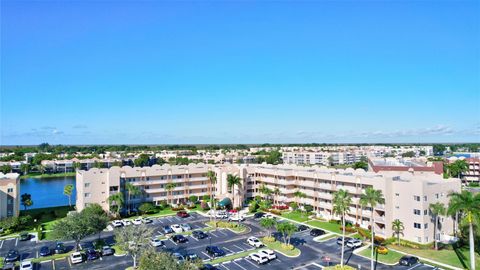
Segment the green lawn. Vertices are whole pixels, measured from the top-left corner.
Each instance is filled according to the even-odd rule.
[[[272,242],[263,241],[264,245],[270,249],[277,251],[284,254],[288,256],[295,257],[299,256],[301,253],[301,251],[297,248],[291,249],[293,250],[285,249],[280,245],[283,243],[278,241]]]
[[[226,228],[231,230],[237,233],[241,233],[247,230],[247,226],[246,226],[242,224],[238,224],[237,222],[233,222],[217,221],[217,227],[220,228]],[[215,227],[215,223],[214,221],[210,221],[205,223],[207,224],[207,225],[213,228]]]
[[[43,261],[59,259],[65,258],[69,257],[71,253],[73,253],[73,251],[71,252],[62,254],[56,254],[49,256],[32,259],[33,264],[34,263],[38,263]]]
[[[332,223],[324,221],[312,220],[305,223],[311,226],[329,231],[334,233],[341,234],[342,234],[342,231],[340,229],[340,225],[335,223]]]
[[[35,173],[31,173],[24,175],[23,174],[20,178],[22,179],[35,178],[48,178],[63,177],[67,177],[76,176],[76,172],[68,172],[66,173],[57,173],[47,174]]]
[[[309,215],[303,212],[297,211],[292,211],[290,212],[283,212],[281,216],[285,218],[293,220],[299,222],[304,222],[308,220],[309,220],[308,216]]]
[[[403,255],[403,254],[393,251],[389,249],[389,252],[386,254],[378,254],[378,261],[381,262],[389,264],[393,264],[398,263],[398,262]],[[371,254],[371,248],[367,248],[367,249],[362,250],[359,254],[368,258],[370,258]]]
[[[404,252],[421,257],[426,258],[433,260],[456,267],[464,269],[468,269],[470,265],[469,251],[468,248],[461,248],[456,250],[447,250],[445,249],[436,251],[432,249],[414,249],[406,247],[401,246],[391,245],[391,247],[397,250]],[[480,256],[477,252],[475,258],[476,265],[480,265]]]

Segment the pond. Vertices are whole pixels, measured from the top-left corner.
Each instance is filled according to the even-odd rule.
[[[20,194],[26,193],[31,194],[32,198],[33,204],[29,209],[43,208],[47,207],[62,206],[67,206],[69,203],[68,197],[63,194],[64,187],[69,184],[73,184],[75,188],[75,177],[58,177],[54,178],[30,178],[21,180],[20,189]],[[76,190],[74,189],[72,193],[72,205],[74,205],[76,196]],[[22,210],[24,209],[21,204],[20,209]]]

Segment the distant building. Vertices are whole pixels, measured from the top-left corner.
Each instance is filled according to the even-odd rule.
[[[0,218],[11,217],[19,215],[19,203],[20,191],[19,174],[15,173],[8,173],[6,174],[0,173]]]
[[[448,162],[451,163],[456,161],[457,160],[465,160],[468,164],[468,168],[467,172],[463,173],[461,176],[462,180],[463,180],[468,183],[473,182],[480,182],[480,155],[473,155],[475,157],[467,157],[463,156],[457,157],[452,157],[448,158]]]
[[[429,173],[433,173],[439,175],[443,175],[443,162],[440,161],[436,162],[428,162],[424,160],[411,158],[370,158],[369,161],[369,171],[372,171],[376,173],[389,171],[392,172],[406,172]]]

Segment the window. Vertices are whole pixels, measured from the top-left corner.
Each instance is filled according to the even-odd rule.
[[[90,187],[90,183],[85,183],[84,186],[86,188]]]
[[[421,224],[419,223],[414,223],[414,228],[419,229],[421,228]]]
[[[436,192],[435,196],[438,200],[439,197],[439,194],[437,193]]]
[[[398,198],[399,194],[400,193],[395,193],[395,197],[396,195]]]
[[[399,209],[399,206],[395,206],[396,209]]]
[[[414,211],[414,215],[420,215],[421,213],[421,211],[417,209],[414,209],[413,213]]]
[[[424,211],[424,215],[428,215],[428,210],[426,208]]]
[[[13,192],[13,188],[8,188],[7,191],[7,193],[12,193]]]
[[[84,197],[86,198],[90,198],[91,197],[91,193],[84,193]]]
[[[414,200],[416,201],[420,201],[420,196],[418,196],[414,195]]]
[[[424,201],[427,201],[428,199],[428,197],[426,196],[424,196]]]
[[[424,225],[424,229],[428,229],[428,223],[425,223]]]

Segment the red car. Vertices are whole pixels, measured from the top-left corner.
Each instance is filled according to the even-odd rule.
[[[183,211],[179,211],[178,213],[177,211],[177,216],[180,217],[184,218],[189,217],[189,214],[187,212]]]

